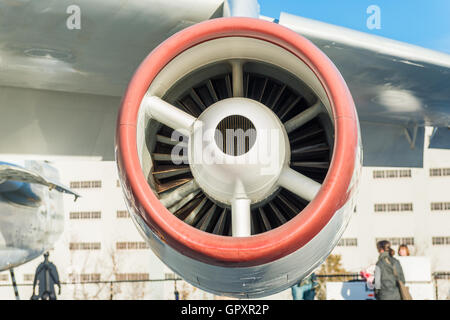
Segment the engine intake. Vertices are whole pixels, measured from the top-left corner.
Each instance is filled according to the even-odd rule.
[[[204,22],[181,31],[164,42],[143,61],[133,77],[124,98],[118,121],[116,157],[122,184],[130,212],[154,251],[167,264],[188,281],[208,291],[240,297],[257,297],[280,291],[302,278],[323,260],[337,243],[344,230],[354,206],[352,198],[358,181],[362,156],[358,121],[352,97],[340,73],[326,56],[308,40],[277,24],[250,18],[223,18]],[[222,272],[223,278],[217,280],[217,272]]]

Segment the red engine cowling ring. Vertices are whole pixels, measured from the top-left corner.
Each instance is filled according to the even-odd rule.
[[[118,120],[116,143],[116,156],[121,180],[125,190],[125,196],[130,208],[140,215],[149,227],[163,241],[182,254],[203,262],[219,266],[248,267],[267,263],[281,258],[301,248],[320,232],[333,216],[347,201],[352,191],[351,180],[354,172],[358,146],[358,123],[354,103],[348,87],[337,69],[325,54],[307,39],[286,28],[271,22],[249,18],[221,18],[203,22],[183,30],[169,38],[150,53],[137,69],[124,96]],[[146,181],[138,156],[136,128],[139,107],[145,93],[156,76],[171,60],[184,51],[203,42],[219,38],[236,36],[260,39],[276,45],[292,53],[304,62],[315,73],[326,92],[332,109],[335,132],[334,150],[328,173],[318,194],[301,213],[286,224],[264,233],[245,238],[225,237],[206,233],[188,225],[177,218],[163,206]]]

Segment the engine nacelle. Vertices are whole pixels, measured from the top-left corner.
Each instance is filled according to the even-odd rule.
[[[309,41],[296,33],[274,23],[248,18],[220,18],[194,25],[172,36],[149,54],[136,71],[124,97],[118,121],[116,144],[116,156],[122,188],[133,219],[157,256],[185,280],[202,289],[213,293],[243,298],[262,297],[282,291],[306,276],[322,263],[339,241],[353,211],[362,158],[359,124],[353,100],[344,80],[329,58]]]

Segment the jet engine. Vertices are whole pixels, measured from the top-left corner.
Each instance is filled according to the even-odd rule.
[[[276,23],[250,18],[233,17],[210,20],[187,28],[169,38],[150,53],[137,69],[124,96],[117,124],[116,156],[122,188],[133,219],[157,256],[176,273],[195,286],[212,293],[242,298],[256,298],[277,293],[293,285],[313,271],[330,253],[337,244],[354,210],[354,199],[362,162],[362,152],[358,119],[352,97],[344,80],[329,58],[307,39]]]

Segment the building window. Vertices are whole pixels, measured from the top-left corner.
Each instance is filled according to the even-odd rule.
[[[26,282],[33,282],[34,280],[34,274],[24,274],[23,277],[23,281]]]
[[[76,220],[81,219],[101,219],[101,212],[99,211],[85,211],[81,212],[70,212],[70,219]]]
[[[129,218],[130,216],[129,212],[126,210],[119,210],[117,211],[116,212],[117,218]]]
[[[119,250],[131,250],[148,249],[149,247],[147,243],[145,242],[117,242],[116,245],[116,249]]]
[[[337,245],[337,246],[354,247],[358,245],[357,242],[357,238],[342,238]]]
[[[442,174],[442,170],[438,168],[431,168],[430,171],[430,175],[431,177],[436,176],[441,176]]]
[[[450,237],[433,237],[432,240],[432,245],[450,245]]]
[[[177,278],[175,274],[173,273],[165,273],[165,280],[175,280]]]
[[[399,174],[397,170],[386,170],[385,173],[385,177],[388,178],[397,178]]]
[[[435,202],[430,204],[431,208],[431,211],[445,211],[450,210],[450,202]]]
[[[136,281],[149,280],[149,274],[147,273],[119,273],[115,274],[116,281]]]
[[[404,203],[400,204],[400,211],[413,211],[413,204],[411,203]]]
[[[99,273],[94,273],[86,274],[88,273],[79,274],[75,274],[71,273],[70,275],[69,273],[69,282],[76,283],[81,283],[96,282],[101,280],[101,274]]]
[[[430,175],[431,177],[442,176],[450,176],[450,168],[430,168]]]
[[[385,178],[385,171],[381,170],[374,170],[373,173],[373,178],[376,179]]]
[[[411,170],[412,169],[406,169],[402,170],[399,170],[399,177],[402,178],[408,178],[412,177]]]
[[[450,272],[435,272],[434,275],[435,279],[440,280],[450,280]]]
[[[0,274],[0,281],[5,282],[5,281],[9,281],[9,278],[8,274],[4,273],[6,274]]]
[[[101,188],[102,186],[102,181],[100,180],[97,180],[93,181],[74,181],[70,182],[70,188],[76,189],[81,188],[85,189],[88,188]]]
[[[412,212],[413,210],[413,204],[411,203],[390,203],[386,204],[374,204],[374,211],[377,212]]]
[[[408,245],[414,246],[414,238],[412,237],[400,237],[398,238],[376,238],[376,243],[383,240],[386,240],[390,242],[392,246],[398,246],[403,244]]]
[[[411,173],[411,169],[401,169],[397,170],[374,170],[373,173],[373,177],[374,179],[393,178],[409,178],[412,176]]]
[[[101,243],[99,242],[74,242],[69,244],[69,249],[72,250],[100,250],[101,248]]]

